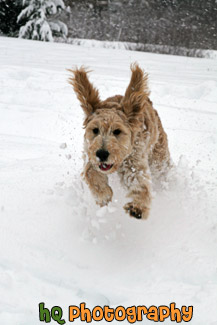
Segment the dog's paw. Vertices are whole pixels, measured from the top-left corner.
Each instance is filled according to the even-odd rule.
[[[102,207],[106,205],[110,202],[112,201],[113,192],[111,188],[112,187],[107,186],[104,190],[104,191],[100,193],[100,195],[98,194],[96,198],[96,203],[100,206]]]
[[[146,219],[148,218],[150,209],[146,207],[141,207],[143,208],[137,207],[139,206],[132,202],[128,203],[124,206],[125,211],[132,217],[139,219]]]

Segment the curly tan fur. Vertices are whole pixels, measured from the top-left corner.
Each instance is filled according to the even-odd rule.
[[[88,161],[84,168],[84,177],[91,191],[95,197],[97,203],[101,206],[108,204],[112,199],[113,192],[108,183],[108,175],[116,171],[119,175],[123,184],[128,188],[128,197],[132,199],[123,208],[132,216],[138,218],[146,219],[149,215],[151,204],[151,171],[157,171],[162,174],[170,167],[170,157],[167,136],[163,128],[157,112],[153,107],[149,97],[148,76],[135,62],[131,67],[132,74],[131,79],[124,96],[118,95],[108,98],[104,101],[100,100],[98,91],[90,82],[87,76],[88,71],[83,67],[73,70],[69,70],[73,74],[69,81],[72,85],[86,117],[84,123],[85,128],[84,145],[84,150],[88,157]],[[96,153],[100,150],[109,153],[105,160],[100,160]]]

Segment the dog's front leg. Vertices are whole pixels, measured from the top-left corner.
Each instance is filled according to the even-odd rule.
[[[111,188],[108,184],[108,179],[107,175],[103,174],[95,169],[94,168],[90,162],[88,162],[84,170],[84,177],[90,189],[96,200],[96,203],[100,205],[101,206],[107,205],[112,199],[113,193]]]
[[[149,214],[151,203],[151,179],[148,165],[140,167],[136,166],[135,167],[131,164],[124,167],[120,173],[121,178],[125,185],[129,190],[128,197],[132,198],[132,201],[126,204],[124,208],[131,216],[140,219],[146,219]]]

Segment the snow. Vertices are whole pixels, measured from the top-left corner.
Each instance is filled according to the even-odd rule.
[[[120,50],[87,48],[73,45],[31,41],[0,37],[0,44],[0,131],[0,294],[0,315],[2,325],[39,325],[38,304],[44,301],[45,307],[60,306],[63,310],[63,317],[68,325],[68,306],[85,302],[90,309],[96,305],[115,307],[119,305],[127,306],[138,305],[168,305],[174,301],[177,307],[194,305],[193,319],[190,323],[194,325],[217,325],[217,208],[216,204],[217,158],[217,110],[217,60],[192,58]],[[133,219],[126,215],[122,207],[127,200],[116,176],[112,175],[110,181],[114,191],[114,200],[108,207],[98,208],[86,185],[82,182],[80,174],[82,170],[83,115],[76,97],[67,81],[68,76],[67,67],[86,65],[93,71],[89,77],[99,89],[102,98],[125,92],[130,76],[129,65],[136,60],[150,75],[151,98],[159,113],[167,133],[172,157],[177,168],[169,176],[169,182],[154,185],[154,199],[151,214],[147,222]],[[145,317],[144,324],[151,323]],[[165,324],[173,323],[166,319]]]
[[[67,26],[63,23],[57,20],[54,22],[49,21],[49,17],[53,15],[57,14],[57,12],[63,10],[65,6],[62,0],[42,0],[38,1],[32,0],[22,3],[28,7],[24,8],[18,16],[17,20],[22,23],[24,19],[25,25],[20,28],[19,35],[20,38],[32,39],[37,40],[48,41],[53,42],[52,30],[56,32],[61,32],[64,39],[68,32]],[[28,18],[27,23],[25,20]]]
[[[128,42],[110,41],[106,41],[87,39],[72,38],[68,37],[67,39],[62,39],[56,38],[56,42],[61,42],[60,41],[75,45],[79,45],[83,47],[92,48],[90,47],[99,48],[116,49],[148,52],[156,53],[169,54],[178,55],[182,55],[194,57],[200,57],[216,59],[217,57],[217,50],[191,49],[182,47],[163,45],[152,44],[148,44]]]

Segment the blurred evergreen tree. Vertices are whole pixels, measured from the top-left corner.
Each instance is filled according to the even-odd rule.
[[[61,21],[57,19],[59,14],[65,7],[63,0],[23,0],[24,8],[18,16],[17,21],[26,23],[20,28],[19,37],[24,38],[45,41],[53,41],[53,36],[59,36],[66,37],[68,32],[67,26]]]

